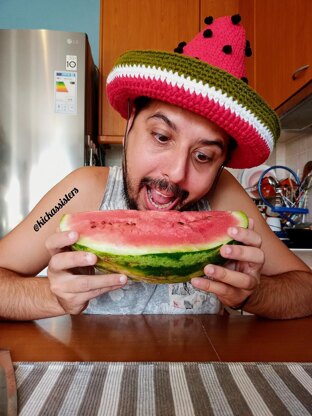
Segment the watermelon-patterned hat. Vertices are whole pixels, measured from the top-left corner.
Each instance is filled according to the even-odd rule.
[[[205,19],[207,26],[189,43],[181,42],[174,52],[147,50],[137,50],[124,53],[117,61],[107,80],[107,92],[110,103],[125,119],[128,115],[128,100],[132,101],[139,96],[145,96],[173,104],[198,114],[216,123],[235,139],[237,145],[227,166],[234,168],[250,168],[264,163],[269,156],[280,134],[280,126],[278,117],[262,98],[246,84],[245,56],[251,56],[251,49],[238,15],[222,17],[214,20],[211,16]]]

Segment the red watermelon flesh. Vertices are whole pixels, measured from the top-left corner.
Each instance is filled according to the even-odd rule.
[[[148,282],[169,283],[186,281],[195,276],[201,276],[205,265],[209,263],[221,264],[225,260],[218,254],[222,245],[235,243],[227,234],[227,229],[232,226],[248,227],[248,220],[245,214],[239,211],[187,211],[183,212],[173,211],[152,211],[114,210],[112,211],[99,211],[75,213],[64,215],[60,224],[61,231],[73,230],[78,232],[80,236],[79,241],[73,245],[73,249],[90,251],[98,256],[97,268],[107,271],[125,273],[130,277]]]

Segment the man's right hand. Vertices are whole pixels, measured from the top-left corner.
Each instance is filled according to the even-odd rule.
[[[127,283],[127,276],[118,274],[94,275],[94,266],[98,258],[94,254],[82,251],[70,251],[69,247],[79,239],[78,233],[65,231],[67,232],[58,232],[49,236],[46,242],[46,246],[51,256],[48,266],[48,276],[51,290],[57,298],[65,313],[72,314],[79,314],[87,307],[89,300],[109,291],[121,288]]]

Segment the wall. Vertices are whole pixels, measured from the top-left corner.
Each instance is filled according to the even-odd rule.
[[[99,27],[100,5],[100,0],[10,0],[0,0],[0,29],[46,29],[70,31],[87,33],[90,43],[95,64],[98,65],[99,53]]]
[[[300,134],[293,135],[293,137],[287,138],[287,141],[283,142],[283,137],[279,146],[279,150],[277,154],[277,162],[284,165],[288,166],[292,169],[301,177],[303,167],[307,161],[312,160],[312,128],[305,132]]]

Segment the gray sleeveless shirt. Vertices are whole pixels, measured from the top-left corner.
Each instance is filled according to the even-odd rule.
[[[128,314],[214,314],[220,312],[220,303],[215,295],[194,289],[190,283],[182,284],[161,284],[157,285],[140,282],[135,282],[129,279],[127,284],[123,288],[106,293],[90,301],[88,306],[84,312],[88,314],[109,314],[113,315]],[[122,169],[119,167],[110,167],[107,185],[101,205],[99,210],[106,210],[127,209],[127,205],[124,195],[124,187],[122,175]],[[201,200],[189,209],[196,210],[210,210],[209,203],[205,200]]]

